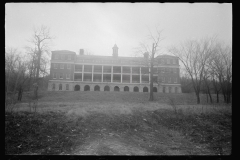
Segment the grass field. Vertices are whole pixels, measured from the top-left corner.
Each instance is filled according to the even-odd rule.
[[[191,94],[167,94],[155,93],[155,102],[148,102],[148,93],[103,92],[41,92],[38,100],[37,113],[29,112],[29,95],[24,95],[21,103],[16,104],[12,112],[6,112],[5,117],[5,154],[45,154],[110,155],[223,155],[227,155],[231,154],[231,136],[232,134],[231,105],[220,104],[210,105],[206,103],[206,97],[202,95],[202,105],[197,105],[195,95]],[[169,99],[173,99],[173,103],[169,103]]]

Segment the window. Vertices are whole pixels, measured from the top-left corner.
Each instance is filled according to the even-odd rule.
[[[174,68],[174,73],[177,73],[177,68]]]
[[[165,77],[162,77],[162,82],[165,82]]]
[[[71,69],[71,64],[67,64],[67,69]]]
[[[70,79],[70,74],[66,74],[66,79]]]
[[[63,79],[63,73],[60,73],[59,78],[59,79]]]
[[[53,79],[56,79],[57,77],[56,73],[53,73]]]
[[[170,80],[167,82],[171,83],[171,77],[170,76],[168,80]]]
[[[170,60],[168,58],[167,60],[167,64],[170,64]]]
[[[52,86],[52,90],[55,90],[55,84],[53,82]]]
[[[173,59],[170,59],[170,64],[173,64]]]
[[[66,84],[66,90],[69,90],[69,84]]]
[[[54,63],[54,69],[57,69],[58,68],[58,64],[56,63]]]
[[[59,90],[62,90],[62,84],[59,84]]]
[[[176,64],[176,59],[173,59],[173,64]]]
[[[177,83],[177,78],[175,78],[174,81],[174,83]]]
[[[63,61],[65,57],[63,56],[65,55],[61,55],[61,58]]]
[[[57,61],[58,57],[58,56],[59,55],[55,54],[55,58]]]
[[[60,64],[60,69],[64,69],[64,64]]]
[[[71,60],[71,55],[68,55],[68,60]]]
[[[165,73],[165,68],[162,68],[162,73]]]
[[[165,68],[165,72],[168,73],[169,72],[169,68]]]
[[[161,64],[164,64],[164,59],[161,59]]]

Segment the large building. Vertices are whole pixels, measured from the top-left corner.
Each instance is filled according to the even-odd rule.
[[[118,48],[116,43],[113,48],[113,52],[112,56],[84,55],[84,50],[81,48],[78,56],[75,52],[64,50],[52,51],[50,75],[51,79],[49,80],[48,89],[50,91],[118,91],[122,92],[126,91],[133,92],[150,92],[150,67],[148,67],[148,55],[146,54],[142,57],[122,57],[118,56]],[[155,61],[153,78],[154,82],[153,92],[174,93],[181,93],[181,89],[179,67],[178,57],[167,55],[156,56]]]

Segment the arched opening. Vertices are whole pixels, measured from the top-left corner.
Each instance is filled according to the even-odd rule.
[[[66,90],[69,90],[69,84],[66,84]]]
[[[165,93],[165,87],[163,87],[163,93]]]
[[[52,86],[52,90],[55,90],[55,84],[53,82]]]
[[[139,88],[135,86],[134,88],[134,92],[139,92]]]
[[[90,87],[91,86],[87,85],[84,87],[84,91],[90,91]]]
[[[124,91],[129,91],[129,87],[127,86],[125,86],[124,89]]]
[[[115,86],[114,89],[114,91],[119,91],[120,90],[118,86]]]
[[[104,89],[104,91],[110,91],[110,87],[109,86],[105,86]]]
[[[153,87],[153,92],[157,92],[157,87]]]
[[[75,91],[80,91],[80,86],[79,85],[75,85],[74,90]]]
[[[146,87],[144,87],[143,90],[143,92],[148,92],[148,88]]]
[[[97,85],[94,87],[94,91],[100,91],[100,87]]]
[[[62,84],[59,84],[59,90],[62,90]]]
[[[178,93],[178,87],[175,87],[175,93]]]

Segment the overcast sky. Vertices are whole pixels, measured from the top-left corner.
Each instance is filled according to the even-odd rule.
[[[178,44],[188,39],[194,38],[199,39],[208,36],[213,36],[217,35],[219,39],[231,45],[232,41],[232,4],[204,3],[195,4],[183,3],[166,3],[162,4],[156,3],[7,3],[5,14],[5,37],[6,47],[14,47],[21,50],[29,44],[28,39],[30,39],[33,32],[33,26],[38,26],[45,25],[50,27],[50,33],[56,37],[53,42],[50,50],[70,50],[78,53],[81,48],[89,51],[96,55],[112,55],[112,48],[116,42],[119,49],[119,56],[133,56],[134,48],[138,47],[140,42],[146,41],[150,29],[154,34],[156,25],[163,31],[162,36],[166,38],[161,42],[164,54],[167,54],[167,47]]]

